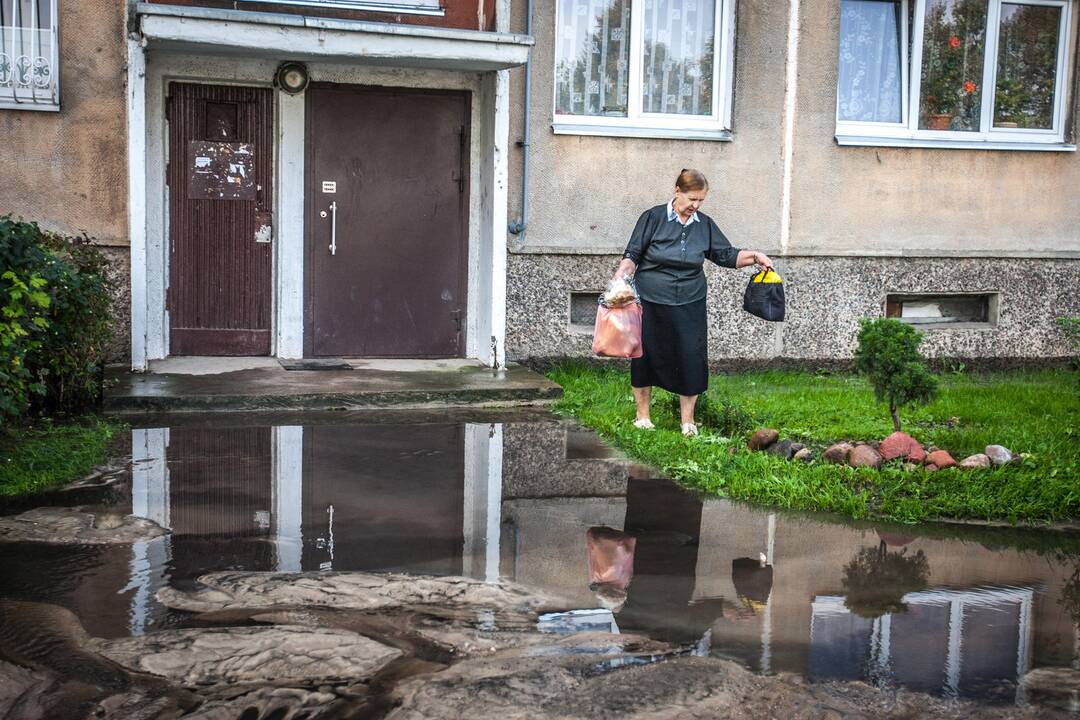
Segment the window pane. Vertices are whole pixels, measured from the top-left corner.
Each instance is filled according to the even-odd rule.
[[[902,122],[901,106],[902,94],[900,2],[883,2],[879,0],[843,0],[841,7],[839,79],[838,86],[838,118],[842,120],[872,122]]]
[[[997,74],[994,116],[994,127],[1006,128],[1052,129],[1061,8],[1007,3],[1002,5],[997,65]]]
[[[22,104],[55,104],[57,73],[52,24],[52,0],[0,0],[0,102],[5,102],[5,107],[12,107]]]
[[[920,129],[967,131],[980,131],[980,123],[987,12],[987,0],[927,0],[923,45],[921,94],[919,112],[919,125]]]
[[[712,114],[714,55],[715,0],[644,0],[644,43],[643,110],[648,113],[657,113],[708,116]]]
[[[558,0],[558,18],[556,84],[556,114],[569,115],[608,116],[626,117],[627,112],[630,18],[630,0]]]

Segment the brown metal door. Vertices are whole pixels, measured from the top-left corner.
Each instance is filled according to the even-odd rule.
[[[307,90],[308,163],[307,172],[306,354],[314,356],[453,357],[463,355],[466,288],[468,181],[468,93],[332,86],[313,86]]]
[[[273,143],[273,98],[271,89],[171,83],[168,100],[169,144],[170,283],[168,297],[171,355],[265,355],[270,353]]]

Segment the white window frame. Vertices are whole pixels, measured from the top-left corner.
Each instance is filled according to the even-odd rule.
[[[940,588],[904,594],[902,602],[909,605],[945,605],[950,611],[947,644],[948,651],[945,663],[942,689],[945,694],[955,695],[961,680],[963,637],[963,616],[965,608],[991,605],[1004,602],[1019,604],[1016,675],[1018,700],[1022,695],[1024,689],[1019,681],[1029,671],[1033,654],[1034,632],[1033,614],[1035,593],[1043,588],[1034,586],[1022,587],[981,587],[965,589]],[[891,666],[891,614],[885,614],[873,620],[870,650],[872,663],[886,673]],[[814,618],[826,615],[843,615],[851,612],[844,604],[845,596],[816,596],[811,602],[811,643],[814,635]]]
[[[714,37],[723,40],[718,52],[714,47],[714,64],[712,98],[712,114],[707,117],[643,112],[644,40],[644,11],[641,0],[630,0],[631,13],[627,108],[627,117],[569,115],[556,113],[558,82],[553,83],[552,95],[553,131],[558,134],[713,140],[731,140],[735,27],[735,0],[715,0]],[[557,35],[559,26],[558,5],[556,0],[554,31]],[[558,53],[554,59],[553,77],[557,78]]]
[[[38,38],[37,13],[31,13],[30,24],[26,25],[20,13],[20,26],[15,25],[16,8],[20,8],[19,0],[0,0],[0,6],[4,7],[6,19],[10,19],[11,25],[0,27],[4,42],[0,50],[0,66],[6,61],[9,65],[11,75],[10,84],[0,85],[0,109],[12,109],[56,112],[60,110],[59,19],[59,0],[48,0],[52,25],[49,31],[51,48],[47,56],[41,54]],[[38,87],[33,81],[33,73],[28,86],[17,85],[15,77],[15,64],[25,57],[31,64],[41,61],[49,63],[51,81],[48,87]],[[23,42],[16,33],[30,31],[30,55],[16,54],[15,47]]]
[[[980,126],[984,129],[977,132],[919,129],[918,123],[926,0],[901,0],[902,36],[902,96],[907,99],[902,108],[902,123],[845,121],[839,118],[839,87],[836,100],[836,140],[840,145],[1002,149],[1023,150],[1057,150],[1076,151],[1076,145],[1065,143],[1067,100],[1072,82],[1072,69],[1070,61],[1075,40],[1072,36],[1072,0],[988,0],[987,29],[984,50],[984,67],[980,85],[983,89]],[[1004,3],[1053,7],[1061,8],[1052,129],[993,128],[993,110],[996,99],[996,87],[1001,8]],[[914,3],[915,10],[911,29],[913,37],[910,42],[908,25],[909,3]]]

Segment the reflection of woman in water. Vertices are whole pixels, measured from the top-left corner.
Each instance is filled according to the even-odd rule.
[[[596,593],[600,605],[614,613],[620,611],[625,602],[627,595],[626,590],[633,576],[633,564],[636,538],[624,532],[605,527],[593,527],[586,532],[588,551],[589,589]]]
[[[727,604],[724,609],[724,617],[730,620],[743,620],[751,618],[766,607],[770,596],[773,580],[773,567],[768,564],[765,556],[761,555],[757,560],[747,557],[732,560],[732,581],[741,606],[737,608]]]

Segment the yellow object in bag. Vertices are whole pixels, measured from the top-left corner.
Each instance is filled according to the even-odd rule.
[[[761,271],[753,277],[753,282],[758,283],[782,283],[781,277],[773,270]]]

